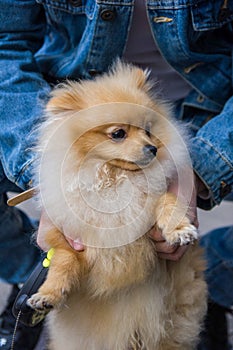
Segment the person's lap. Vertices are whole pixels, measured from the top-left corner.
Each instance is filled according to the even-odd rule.
[[[0,278],[5,282],[12,284],[22,283],[26,281],[34,267],[35,267],[39,260],[41,255],[40,251],[32,241],[32,235],[36,228],[35,224],[31,222],[27,215],[20,210],[14,207],[9,207],[6,202],[7,201],[7,197],[6,193],[10,191],[17,192],[21,191],[18,187],[5,178],[0,181]]]

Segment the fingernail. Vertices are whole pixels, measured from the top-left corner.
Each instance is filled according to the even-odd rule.
[[[76,238],[74,241],[72,238],[66,236],[66,239],[72,248],[78,251],[83,251],[84,249],[84,245],[82,243],[80,238]]]
[[[80,250],[78,251],[83,250],[84,250],[84,245],[82,243],[80,238],[78,238],[74,240],[73,243],[73,248],[76,250]]]

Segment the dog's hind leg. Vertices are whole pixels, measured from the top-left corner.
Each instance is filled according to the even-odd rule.
[[[171,261],[167,262],[167,273],[170,274],[170,278],[173,282],[172,291],[172,299],[169,299],[169,320],[166,324],[165,338],[161,342],[161,346],[158,350],[193,350],[197,349],[197,345],[207,307],[207,286],[204,277],[205,262],[203,258],[203,252],[197,243],[191,246],[190,246],[186,253],[180,260],[175,262]]]
[[[85,252],[78,252],[72,249],[69,245],[61,232],[55,228],[46,233],[46,241],[54,250],[54,254],[51,260],[47,278],[43,285],[39,288],[38,293],[34,294],[28,301],[28,305],[37,310],[41,310],[53,308],[60,305],[64,302],[67,295],[75,285],[76,289],[80,282],[80,278],[84,270],[85,265]]]

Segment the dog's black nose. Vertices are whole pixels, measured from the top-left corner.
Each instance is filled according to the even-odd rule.
[[[157,148],[155,146],[148,144],[143,147],[143,152],[146,157],[152,157],[152,154],[155,158],[157,152]]]

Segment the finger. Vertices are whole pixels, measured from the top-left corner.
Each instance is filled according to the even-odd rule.
[[[155,242],[155,248],[157,252],[157,253],[161,253],[172,254],[176,251],[179,246],[178,244],[171,245],[165,241],[163,242]]]
[[[42,212],[38,229],[37,238],[37,243],[40,248],[45,251],[46,251],[50,248],[46,243],[44,238],[47,231],[48,232],[51,228],[52,230],[53,226],[46,213],[44,212]]]
[[[177,249],[172,253],[158,253],[158,257],[162,259],[173,261],[179,261],[183,256],[189,248],[189,246],[187,245],[185,246],[181,246],[177,247]]]
[[[78,238],[74,240],[75,239],[70,238],[67,236],[65,236],[66,239],[72,248],[77,251],[84,251],[85,248],[81,240],[81,238]]]
[[[198,217],[197,213],[197,209],[196,206],[191,206],[191,204],[190,204],[187,211],[187,215],[190,220],[190,223],[194,225],[197,229],[199,226]]]
[[[148,234],[150,238],[154,240],[156,242],[165,242],[165,241],[164,237],[163,237],[161,232],[157,229],[153,227],[149,232]]]

